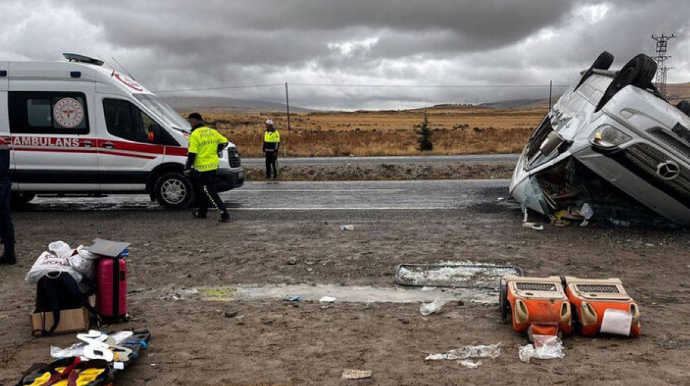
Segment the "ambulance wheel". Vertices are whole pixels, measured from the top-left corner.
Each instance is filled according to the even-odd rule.
[[[584,73],[575,89],[576,91],[594,72],[592,71],[596,69],[599,70],[608,70],[612,64],[614,60],[614,56],[610,53],[604,50],[597,58],[588,70]]]
[[[630,60],[616,75],[602,96],[595,110],[596,113],[603,108],[613,97],[615,94],[627,86],[632,85],[644,89],[653,87],[652,81],[657,69],[657,65],[655,61],[645,54],[639,54]]]
[[[176,172],[170,172],[160,176],[156,182],[154,189],[154,194],[159,205],[167,209],[182,209],[188,207],[192,200],[193,196],[193,189],[191,183],[183,174]]]
[[[507,299],[507,285],[501,281],[499,295],[499,303],[501,315],[501,321],[504,325],[508,323],[508,317],[511,313],[510,307],[509,303]]]
[[[28,204],[28,203],[34,199],[36,195],[34,194],[23,193],[17,192],[12,192],[11,197],[11,204],[14,206],[20,206]]]

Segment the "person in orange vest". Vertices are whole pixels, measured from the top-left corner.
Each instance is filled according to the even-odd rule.
[[[277,165],[278,153],[280,145],[280,134],[276,129],[273,121],[269,119],[266,122],[266,130],[264,134],[263,151],[265,153],[266,173],[266,180],[270,179],[272,174],[274,179],[278,179],[278,170]]]

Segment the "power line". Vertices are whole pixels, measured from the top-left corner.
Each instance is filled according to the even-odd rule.
[[[290,83],[290,86],[305,87],[339,87],[343,88],[347,87],[358,88],[464,88],[468,89],[477,88],[548,88],[550,84],[507,84],[485,85],[415,85],[393,84],[349,84],[327,83]],[[285,86],[283,82],[278,84],[265,84],[249,85],[229,86],[202,88],[176,89],[168,90],[154,90],[155,93],[187,92],[206,91],[232,89],[238,89],[255,88]],[[569,85],[553,85],[553,87],[563,88],[571,86]]]
[[[215,87],[188,89],[182,89],[160,90],[155,90],[152,92],[161,93],[180,92],[203,91],[219,90],[230,89],[258,88],[265,87],[284,86],[284,82],[279,84],[267,84],[247,85],[229,86]]]

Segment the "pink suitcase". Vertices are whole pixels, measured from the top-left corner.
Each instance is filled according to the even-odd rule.
[[[125,260],[119,257],[115,258],[102,257],[97,260],[96,283],[96,308],[100,315],[107,318],[120,319],[124,319],[127,314],[127,264]]]

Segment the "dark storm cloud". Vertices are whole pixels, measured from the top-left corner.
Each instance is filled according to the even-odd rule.
[[[60,51],[78,51],[94,55],[115,56],[145,84],[154,89],[203,88],[224,85],[280,83],[433,84],[541,84],[570,82],[604,49],[616,54],[616,66],[621,66],[636,53],[653,51],[652,33],[676,32],[680,37],[671,43],[674,59],[671,80],[690,81],[689,8],[683,0],[616,0],[592,1],[540,0],[269,0],[219,1],[160,0],[156,1],[41,0],[36,3],[16,0],[2,0],[8,3],[0,17],[0,23],[7,32],[0,35],[0,58],[56,59]],[[427,89],[294,87],[295,102],[310,106],[354,108],[469,101],[543,95],[543,89]],[[259,88],[213,92],[217,95],[280,100],[280,88]]]

